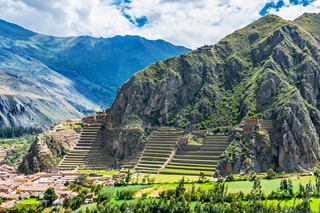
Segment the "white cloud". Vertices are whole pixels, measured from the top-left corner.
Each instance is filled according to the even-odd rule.
[[[313,13],[319,13],[320,11],[320,1],[318,0],[316,1],[315,1],[306,6],[298,5],[294,5],[286,4],[286,7],[283,7],[278,10],[280,11],[277,11],[273,9],[269,11],[269,13],[278,15],[283,18],[289,20],[293,20],[301,15],[306,12]]]
[[[125,13],[133,17],[139,17],[146,16],[149,22],[142,28],[137,27],[125,18],[121,10],[114,4],[115,0],[88,0],[84,1],[74,0],[0,0],[0,18],[16,23],[24,27],[40,33],[61,36],[88,35],[100,37],[110,37],[116,35],[122,35],[131,34],[143,36],[152,39],[163,39],[178,44],[193,48],[207,44],[213,44],[223,37],[237,29],[242,27],[259,18],[259,12],[269,0],[250,1],[250,0],[177,0],[133,0],[130,5],[130,9],[124,9]],[[319,11],[320,0],[317,0],[306,7],[298,6],[300,5],[281,8],[280,11],[270,10],[271,13],[275,13],[287,19],[294,19],[305,11],[312,12]],[[123,0],[122,6],[128,6]]]

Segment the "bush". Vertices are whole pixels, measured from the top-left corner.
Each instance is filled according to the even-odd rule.
[[[226,176],[226,181],[229,182],[236,180],[235,179],[233,175],[234,174],[230,174]]]
[[[266,178],[268,179],[272,179],[276,176],[276,172],[273,172],[275,171],[271,168],[269,168],[267,172],[267,174]]]
[[[130,189],[126,189],[128,190],[117,191],[117,198],[115,199],[120,200],[128,200],[132,199],[135,193],[136,192]]]
[[[317,167],[314,168],[313,173],[316,177],[319,177],[320,175],[320,162],[317,166]]]

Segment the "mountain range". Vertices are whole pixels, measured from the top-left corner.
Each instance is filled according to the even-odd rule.
[[[39,34],[23,28],[17,25],[0,20],[0,80],[1,84],[0,91],[0,127],[32,126],[46,128],[53,123],[74,118],[80,118],[86,113],[97,111],[109,106],[113,101],[118,87],[120,86],[136,72],[155,62],[178,55],[190,50],[184,47],[176,46],[162,40],[150,40],[137,36],[116,36],[112,38],[94,38],[89,36],[71,37],[56,37]]]

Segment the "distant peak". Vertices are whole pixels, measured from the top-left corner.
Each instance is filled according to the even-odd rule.
[[[27,39],[32,36],[36,35],[36,33],[26,29],[20,26],[13,23],[8,22],[4,20],[0,19],[0,36],[17,39],[21,39],[23,40]]]

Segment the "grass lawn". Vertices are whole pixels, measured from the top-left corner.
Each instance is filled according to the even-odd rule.
[[[143,202],[146,202],[151,201],[156,199],[131,199],[133,200],[112,200],[110,203],[112,206],[117,205],[119,206],[123,204],[122,203],[126,202],[128,204],[132,203],[136,203],[140,200]]]
[[[73,212],[77,213],[81,211],[84,212],[86,212],[86,210],[87,208],[91,210],[95,209],[97,205],[97,203],[90,203],[92,204],[87,204],[82,206],[78,209]]]
[[[37,205],[41,203],[40,201],[34,198],[28,198],[30,199],[21,200],[23,201],[19,202],[19,204],[24,205]]]
[[[149,185],[127,185],[129,186],[125,186],[110,188],[103,188],[100,192],[101,194],[108,193],[112,193],[114,197],[115,196],[116,196],[117,191],[127,190],[130,189],[136,192],[144,188],[152,187]]]
[[[295,199],[297,200],[291,199],[287,199],[289,200],[284,200],[280,201],[280,205],[283,207],[287,206],[288,207],[292,207],[294,204],[295,206],[298,205],[300,202],[301,204],[302,199]],[[313,212],[320,212],[319,210],[320,202],[320,198],[312,198],[310,204],[311,208]],[[278,200],[268,200],[267,203],[274,206],[277,206],[279,202]]]
[[[186,170],[180,169],[170,169],[166,168],[161,171],[162,172],[172,173],[179,174],[190,174],[198,176],[200,175],[200,172],[203,172],[205,176],[210,176],[212,175],[214,171],[205,171],[185,169]]]
[[[237,192],[241,191],[245,193],[250,193],[251,190],[253,185],[253,181],[237,181],[233,182],[228,182],[226,183],[228,187],[228,192]],[[270,193],[272,190],[276,190],[280,187],[280,183],[282,179],[273,179],[271,180],[261,179],[261,183],[262,189],[266,194]],[[308,176],[300,177],[295,176],[287,179],[292,179],[294,191],[297,191],[300,183],[304,185],[306,185],[310,181],[315,182],[315,178],[311,176]]]
[[[23,200],[20,202],[16,204],[15,205],[15,206],[18,210],[20,212],[28,211],[32,209],[34,209],[39,205],[41,205],[41,202],[39,200],[32,198]]]
[[[119,170],[105,170],[101,169],[93,170],[88,170],[82,169],[84,170],[77,170],[78,173],[96,173],[100,175],[107,176],[111,176],[115,174],[118,174],[119,172]]]
[[[179,183],[179,182],[183,177],[185,178],[185,182],[189,182],[196,181],[200,178],[197,176],[193,176],[175,175],[171,175],[161,174],[157,175],[153,174],[150,174],[150,178],[154,178],[155,179],[154,183]],[[142,174],[140,173],[138,178],[138,182],[141,183],[142,183],[142,180],[146,174]],[[132,182],[136,182],[136,180],[137,176],[133,176],[132,180],[134,181]]]

